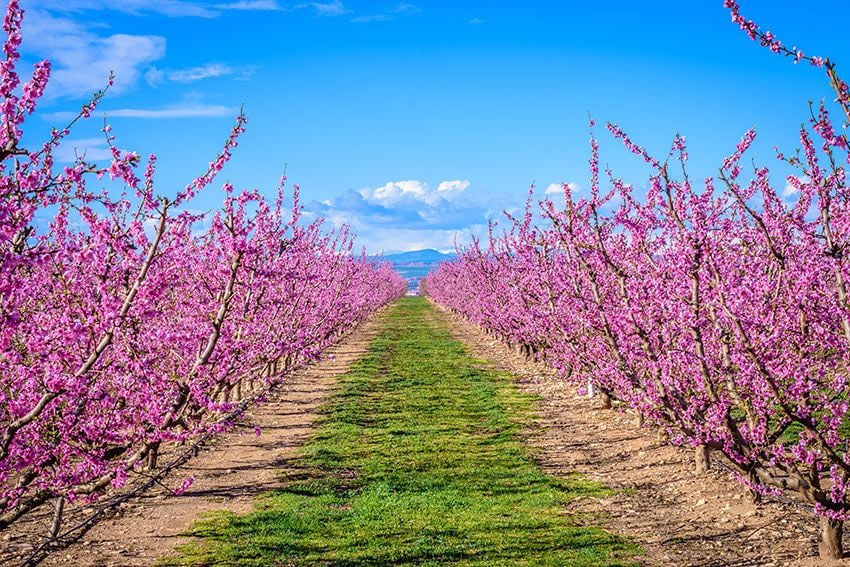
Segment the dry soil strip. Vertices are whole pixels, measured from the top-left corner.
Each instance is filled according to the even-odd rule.
[[[539,413],[540,429],[531,433],[531,442],[541,450],[541,466],[549,473],[560,477],[580,472],[617,490],[613,497],[577,502],[575,511],[604,512],[609,516],[605,527],[617,533],[634,537],[646,551],[645,562],[650,565],[726,566],[805,566],[826,565],[815,557],[817,523],[811,515],[786,506],[772,503],[756,506],[747,502],[739,484],[726,473],[714,470],[701,476],[695,475],[688,454],[669,445],[659,446],[653,431],[636,428],[634,416],[613,410],[596,409],[591,402],[541,364],[527,362],[500,342],[461,318],[441,309],[450,324],[456,338],[464,342],[475,356],[492,361],[498,367],[514,374],[523,390],[540,396]],[[849,559],[830,565],[850,565]]]
[[[205,512],[227,510],[237,513],[250,512],[256,494],[279,487],[279,477],[311,434],[320,407],[335,387],[338,377],[347,371],[350,365],[364,354],[375,335],[381,314],[377,314],[358,329],[330,349],[322,361],[294,372],[287,382],[276,389],[266,402],[249,412],[249,418],[232,433],[221,439],[216,446],[205,450],[163,483],[167,486],[175,485],[189,475],[196,477],[193,485],[181,496],[173,496],[164,489],[151,491],[123,506],[117,515],[96,525],[76,544],[49,557],[43,565],[73,565],[122,566],[151,565],[159,558],[172,554],[176,547],[188,541],[182,534]],[[261,427],[261,436],[255,436],[254,426]]]

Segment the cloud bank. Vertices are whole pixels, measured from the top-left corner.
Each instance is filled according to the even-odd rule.
[[[454,179],[441,181],[435,185],[419,180],[391,181],[379,186],[347,191],[332,199],[310,202],[305,209],[308,215],[314,217],[323,217],[335,226],[350,225],[358,235],[358,240],[372,253],[383,251],[391,252],[427,248],[452,251],[456,240],[461,244],[469,243],[472,236],[481,237],[486,236],[488,219],[501,217],[503,209],[515,210],[518,205],[514,197],[474,187],[468,179]]]

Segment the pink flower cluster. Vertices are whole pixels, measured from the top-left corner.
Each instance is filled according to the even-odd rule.
[[[850,86],[838,77],[835,65],[829,59],[819,56],[808,56],[796,47],[788,48],[769,31],[763,30],[754,22],[746,18],[741,14],[738,2],[734,0],[724,0],[724,5],[730,12],[732,21],[753,40],[775,53],[792,58],[793,62],[806,61],[813,66],[825,69],[831,86],[836,94],[836,101],[841,107],[847,120],[850,121]]]
[[[20,83],[15,70],[22,12],[14,0],[10,1],[5,21],[5,61],[0,66],[2,117],[0,153],[0,529],[53,497],[93,499],[111,486],[120,486],[144,467],[154,467],[162,444],[186,442],[230,426],[239,403],[285,378],[290,369],[312,359],[377,308],[404,293],[406,284],[390,267],[351,253],[352,239],[347,230],[325,231],[320,220],[308,224],[302,217],[296,189],[289,208],[282,184],[273,203],[256,191],[237,192],[225,184],[221,210],[208,217],[187,213],[185,207],[196,192],[211,184],[228,159],[246,120],[240,115],[222,152],[204,173],[173,200],[154,193],[155,156],[143,162],[138,154],[113,148],[111,162],[104,166],[80,159],[57,172],[51,153],[70,128],[55,131],[49,141],[32,153],[18,146],[24,119],[43,92],[50,66],[38,63],[33,79],[16,95]],[[100,182],[121,185],[130,196],[112,197],[114,192],[90,187]],[[77,118],[84,120],[104,94],[98,92]],[[104,132],[112,148],[112,137],[107,127]],[[190,479],[175,491],[188,489]]]
[[[770,184],[767,168],[757,168],[748,183],[739,182],[740,162],[755,133],[748,131],[737,151],[725,161],[719,180],[707,179],[701,190],[690,185],[685,171],[675,176],[668,167],[684,149],[683,140],[677,137],[666,160],[656,160],[615,128],[610,130],[654,169],[644,200],[635,199],[629,186],[609,173],[610,190],[601,194],[595,185],[589,198],[577,198],[567,189],[563,209],[548,200],[540,202],[541,218],[535,221],[530,204],[523,218],[513,219],[501,234],[493,230],[486,250],[477,242],[430,274],[422,285],[428,295],[511,344],[548,362],[566,379],[621,400],[650,423],[663,429],[676,444],[721,452],[747,486],[764,495],[784,490],[817,505],[821,514],[842,521],[850,512],[847,489],[850,477],[850,423],[847,394],[850,359],[850,261],[850,194],[841,160],[831,159],[822,167],[808,130],[802,132],[804,151],[795,202],[787,203]],[[828,156],[845,150],[824,127],[815,127]],[[597,143],[592,141],[591,171],[599,170]]]
[[[662,429],[673,443],[696,448],[698,464],[711,451],[722,453],[738,478],[755,496],[791,494],[810,504],[820,517],[822,558],[841,558],[841,525],[850,515],[850,422],[848,392],[850,343],[850,196],[845,167],[849,162],[847,134],[838,134],[824,103],[800,132],[802,151],[788,158],[777,150],[778,158],[799,171],[787,179],[794,200],[772,187],[767,167],[756,167],[744,182],[742,159],[757,135],[750,129],[722,165],[718,179],[708,178],[699,190],[688,180],[685,139],[677,135],[665,160],[655,159],[615,124],[607,129],[633,153],[653,168],[643,200],[633,197],[630,186],[608,171],[609,191],[600,189],[598,143],[591,135],[590,197],[577,199],[566,186],[563,209],[548,200],[540,202],[541,218],[535,221],[530,201],[523,219],[509,217],[508,229],[498,234],[492,226],[486,250],[477,242],[427,277],[422,287],[432,298],[530,354],[546,360],[571,382],[621,400],[645,421]],[[725,0],[735,24],[770,50],[825,67],[839,107],[850,122],[848,89],[828,60],[786,48],[770,33],[741,16],[737,2]]]

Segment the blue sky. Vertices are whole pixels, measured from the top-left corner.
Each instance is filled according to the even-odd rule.
[[[541,197],[552,183],[570,182],[587,191],[587,115],[619,123],[652,152],[664,154],[675,131],[689,138],[692,177],[711,175],[750,125],[759,128],[755,157],[771,164],[774,144],[788,150],[797,147],[797,129],[807,115],[807,101],[831,96],[823,71],[804,65],[796,66],[753,43],[732,24],[721,0],[638,2],[494,2],[219,0],[25,0],[24,51],[27,64],[46,57],[54,62],[54,78],[36,119],[30,122],[26,139],[38,140],[103,84],[110,68],[117,74],[116,88],[102,104],[98,118],[74,131],[64,155],[85,149],[90,158],[102,157],[101,116],[105,113],[122,148],[159,155],[159,192],[169,195],[203,170],[222,144],[241,103],[250,119],[247,132],[223,176],[242,188],[258,187],[272,193],[286,163],[289,180],[299,184],[309,213],[352,225],[370,252],[452,247],[452,242],[486,232],[486,218],[520,206],[532,181]],[[809,54],[826,56],[850,69],[850,52],[841,26],[850,18],[850,3],[816,0],[807,3],[742,0],[743,13]],[[604,161],[640,190],[647,176],[644,166],[600,131]],[[211,186],[192,206],[213,209],[222,195]],[[785,186],[778,169],[775,185]]]

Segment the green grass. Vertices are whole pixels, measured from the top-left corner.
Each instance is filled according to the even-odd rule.
[[[286,488],[259,499],[256,512],[243,516],[222,512],[197,524],[190,533],[200,540],[182,549],[182,556],[167,560],[169,565],[327,565],[350,566],[383,565],[631,565],[638,546],[589,524],[594,519],[570,514],[566,505],[575,497],[604,495],[606,488],[577,476],[559,480],[543,473],[522,441],[522,431],[531,425],[533,400],[517,391],[509,376],[487,368],[454,339],[433,309],[423,298],[404,298],[384,314],[379,336],[373,341],[367,354],[342,378],[340,388],[330,402],[314,438],[306,445],[299,470],[287,479]]]

